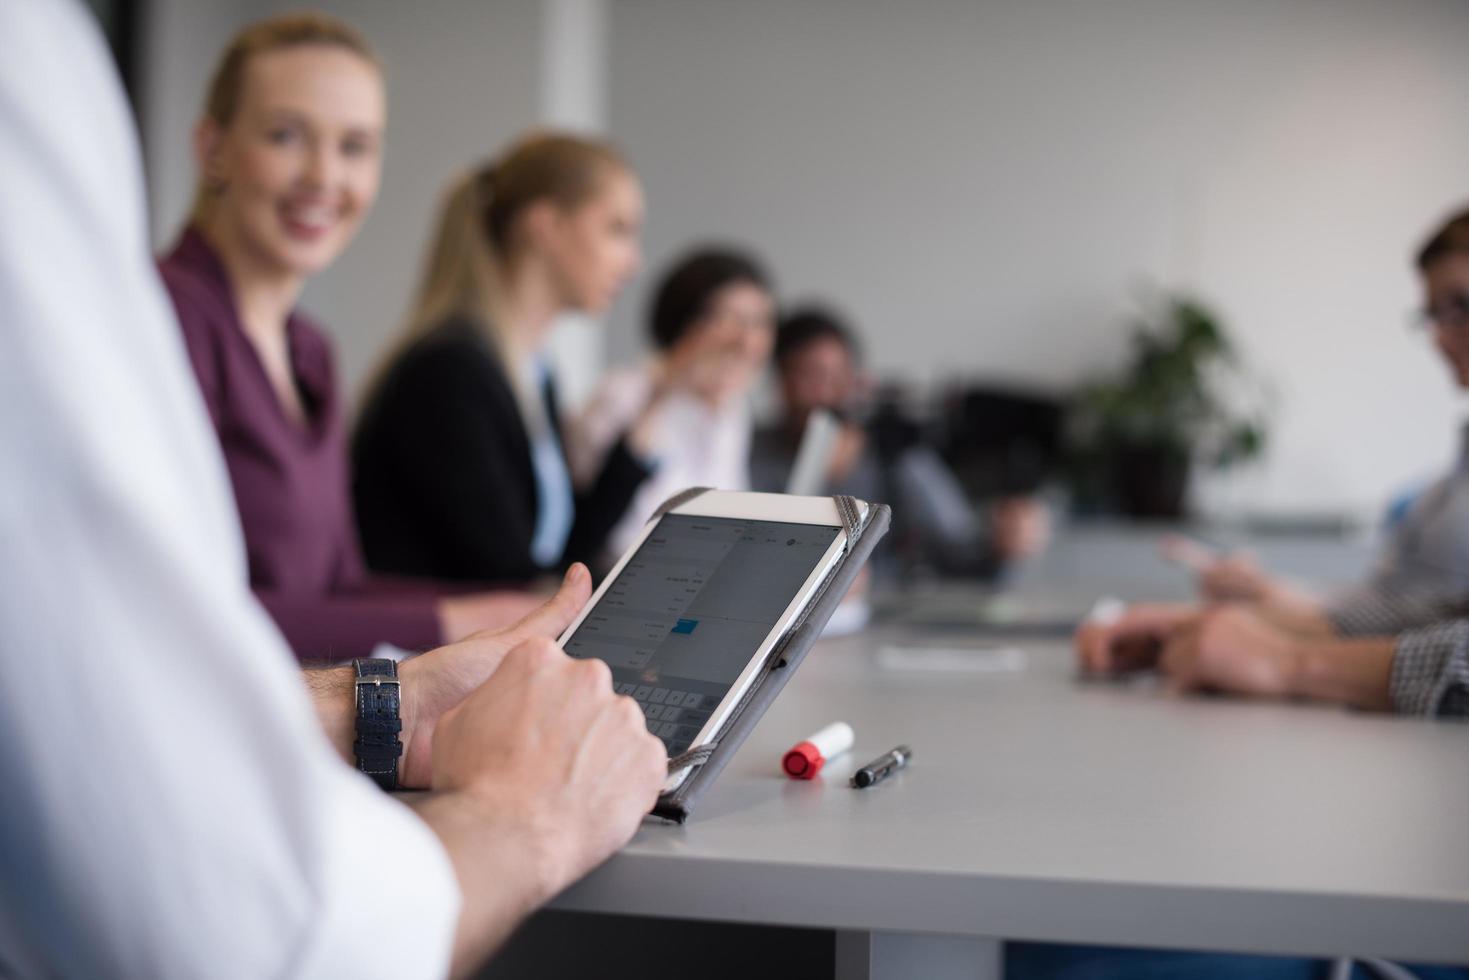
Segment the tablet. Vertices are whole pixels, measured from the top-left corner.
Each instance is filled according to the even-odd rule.
[[[603,659],[611,669],[615,689],[640,703],[650,731],[662,739],[671,758],[707,741],[719,732],[776,647],[845,552],[846,534],[834,501],[829,498],[709,490],[649,523],[604,581],[560,642],[570,657]],[[663,792],[675,790],[688,775],[686,769],[671,774]]]

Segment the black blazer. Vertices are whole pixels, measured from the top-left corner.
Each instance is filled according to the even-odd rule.
[[[480,326],[459,317],[437,327],[395,359],[363,410],[352,444],[355,506],[367,563],[375,570],[394,574],[477,581],[524,581],[558,569],[538,567],[529,553],[538,509],[529,438],[504,366]],[[591,490],[576,495],[574,525],[559,566],[595,558],[649,470],[618,440]],[[548,384],[543,392],[551,424],[561,433],[554,387]]]

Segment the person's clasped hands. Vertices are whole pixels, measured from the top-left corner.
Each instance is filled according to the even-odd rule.
[[[1263,697],[1296,697],[1303,658],[1298,640],[1246,606],[1234,603],[1201,607],[1189,604],[1139,604],[1130,607],[1114,620],[1083,622],[1074,639],[1079,666],[1085,676],[1118,676],[1145,670],[1157,670],[1176,692],[1215,691]]]
[[[768,355],[769,342],[754,336],[748,326],[736,320],[722,319],[700,323],[693,328],[669,350],[658,379],[663,388],[686,390],[712,407],[718,407],[733,398],[741,396],[754,382]]]

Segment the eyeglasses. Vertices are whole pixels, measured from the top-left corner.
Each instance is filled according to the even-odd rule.
[[[1423,330],[1438,329],[1461,331],[1469,327],[1469,291],[1449,297],[1444,303],[1432,304],[1412,314],[1412,326]]]

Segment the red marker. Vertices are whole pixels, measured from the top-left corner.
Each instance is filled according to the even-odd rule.
[[[846,722],[835,722],[792,747],[783,758],[783,769],[788,776],[795,779],[809,780],[817,775],[827,760],[836,757],[849,750],[854,742],[854,731]]]

